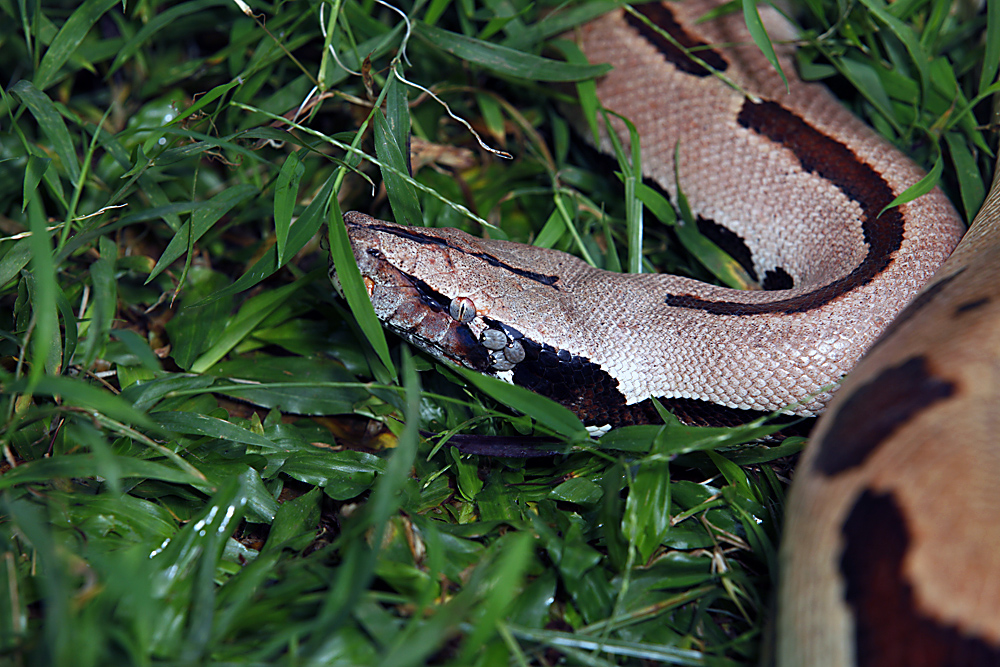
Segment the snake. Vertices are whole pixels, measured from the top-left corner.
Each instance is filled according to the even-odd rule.
[[[660,405],[690,425],[733,425],[777,412],[796,418],[822,415],[793,482],[781,555],[776,656],[779,666],[1000,664],[1000,566],[1000,530],[992,528],[999,455],[989,447],[1000,380],[1000,222],[997,187],[969,233],[947,198],[937,187],[916,198],[901,196],[925,176],[918,166],[851,113],[825,87],[794,76],[794,28],[773,9],[759,8],[786,82],[751,39],[743,15],[719,12],[715,0],[658,2],[616,9],[578,28],[571,36],[590,61],[613,66],[596,84],[600,104],[633,123],[641,139],[643,176],[677,203],[682,195],[699,230],[738,260],[760,289],[736,290],[668,274],[625,274],[603,270],[558,250],[472,236],[457,229],[401,226],[354,211],[343,215],[352,249],[377,317],[387,327],[434,357],[512,382],[566,405],[597,435],[612,427],[659,422]],[[600,144],[611,151],[613,132],[628,140],[624,123],[612,120]]]

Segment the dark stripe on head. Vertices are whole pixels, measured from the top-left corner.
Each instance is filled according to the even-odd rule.
[[[814,464],[818,473],[828,476],[833,476],[862,464],[879,445],[925,408],[952,395],[956,389],[953,384],[932,374],[923,357],[913,357],[897,366],[887,369],[848,396],[833,416],[832,424],[821,441],[815,444],[819,451]]]
[[[689,295],[668,295],[664,301],[670,306],[727,315],[746,315],[805,312],[820,307],[842,295],[868,283],[888,267],[903,238],[903,218],[897,206],[879,215],[879,212],[894,199],[893,191],[881,176],[856,156],[848,147],[814,128],[797,115],[772,101],[757,103],[745,100],[738,118],[740,126],[758,133],[789,149],[796,157],[804,170],[828,180],[859,205],[862,211],[861,227],[868,249],[865,259],[849,274],[808,294],[761,304],[748,304],[733,302],[715,302]]]
[[[728,68],[728,64],[719,52],[711,49],[706,43],[695,38],[689,34],[678,24],[669,8],[660,3],[651,3],[633,7],[636,11],[673,38],[675,42],[670,41],[643,21],[629,12],[624,13],[627,23],[638,32],[641,36],[658,49],[665,59],[683,73],[701,77],[712,75],[711,71],[692,59],[689,52],[698,57],[716,71],[723,72]]]
[[[844,591],[845,601],[854,615],[856,664],[860,667],[925,667],[945,665],[979,666],[986,667],[1000,664],[1000,647],[927,615],[916,603],[912,585],[906,578],[904,562],[912,541],[904,514],[893,495],[866,490],[859,496],[842,528],[844,547],[839,566],[845,583]]]
[[[421,302],[434,312],[448,312],[451,300],[439,292],[433,289],[424,281],[410,275],[399,272],[405,279],[410,282],[419,296]]]
[[[520,276],[557,289],[558,276],[546,275],[512,266],[488,254],[470,252],[456,247],[446,240],[436,236],[419,232],[419,228],[405,229],[394,226],[380,225],[364,225],[364,227],[426,245],[433,245],[446,247],[465,254],[476,257],[495,267],[500,268]]]

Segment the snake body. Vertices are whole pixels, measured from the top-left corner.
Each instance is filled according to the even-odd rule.
[[[1000,529],[995,518],[1000,499],[996,481],[1000,476],[1000,292],[1000,168],[986,202],[954,254],[849,375],[824,417],[819,421],[797,470],[787,506],[782,553],[778,630],[780,665],[903,667],[1000,665]]]
[[[644,4],[633,13],[618,9],[580,28],[577,41],[591,62],[609,62],[615,68],[597,83],[601,103],[633,121],[641,137],[644,174],[677,199],[679,185],[705,232],[727,244],[764,289],[740,292],[670,275],[634,275],[605,272],[562,252],[502,241],[479,239],[457,230],[398,226],[356,212],[345,215],[350,239],[376,313],[384,324],[435,356],[512,381],[564,403],[595,429],[656,420],[651,398],[657,398],[688,423],[738,423],[775,409],[809,417],[823,412],[837,383],[895,319],[892,332],[844,388],[794,489],[784,556],[788,566],[781,593],[779,661],[782,665],[943,664],[947,662],[890,661],[885,651],[940,621],[956,636],[976,635],[993,662],[959,664],[998,664],[997,584],[974,606],[948,594],[967,585],[960,569],[953,583],[935,575],[952,556],[923,550],[938,536],[934,525],[954,519],[971,530],[989,524],[989,516],[970,522],[940,511],[941,500],[922,491],[925,480],[983,515],[997,505],[977,505],[974,489],[935,479],[977,467],[973,459],[954,459],[940,467],[908,463],[914,453],[897,451],[910,429],[932,433],[922,419],[943,425],[967,387],[979,388],[982,407],[996,401],[998,307],[988,282],[997,279],[997,215],[975,229],[903,320],[896,317],[955,249],[964,226],[944,195],[937,190],[888,210],[890,202],[924,175],[917,167],[853,116],[822,87],[794,79],[790,46],[777,48],[789,89],[750,40],[741,14],[697,21],[715,2]],[[879,607],[883,589],[869,588],[861,602],[844,602],[853,584],[844,568],[843,542],[857,549],[855,566],[870,578],[856,585],[874,587],[883,575],[863,569],[867,556],[857,545],[880,536],[892,543],[884,524],[851,522],[862,503],[871,503],[887,522],[903,523],[904,548],[897,556],[897,608]],[[990,335],[990,348],[962,356],[960,370],[948,371],[927,330],[967,351],[970,321]],[[870,642],[881,614],[920,606],[904,634]],[[912,387],[918,397],[871,420],[867,407],[889,387],[903,395]],[[774,11],[760,9],[773,40],[794,37],[790,28]],[[973,438],[989,432],[990,416],[961,432]],[[971,563],[977,542],[968,539],[954,554]],[[927,510],[925,523],[910,530],[909,515]],[[913,586],[910,576],[929,578],[928,591]],[[1000,547],[1000,531],[991,532],[988,545]],[[947,317],[955,332],[935,322]],[[842,493],[833,511],[824,505]],[[847,454],[833,452],[847,441]]]

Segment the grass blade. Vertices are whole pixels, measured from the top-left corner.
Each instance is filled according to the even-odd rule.
[[[112,7],[118,4],[118,0],[87,0],[78,7],[66,21],[50,44],[48,49],[42,59],[34,78],[34,85],[40,90],[45,90],[53,83],[59,70],[74,53],[95,23]]]
[[[281,168],[275,188],[274,203],[274,222],[277,257],[277,266],[282,266],[285,262],[285,253],[287,240],[292,222],[294,208],[298,195],[299,184],[305,171],[298,153],[293,152],[289,154]]]
[[[561,82],[576,81],[598,77],[609,70],[609,65],[579,65],[552,60],[462,35],[422,23],[417,23],[414,27],[414,33],[461,60],[474,63],[499,74],[538,81],[551,82]]]
[[[16,83],[10,90],[29,110],[35,118],[42,131],[50,140],[54,151],[61,161],[61,166],[65,171],[68,178],[74,185],[80,178],[80,165],[73,142],[62,117],[48,96],[30,82],[23,80]]]

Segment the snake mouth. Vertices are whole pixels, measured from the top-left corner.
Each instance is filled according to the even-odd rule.
[[[488,351],[480,342],[480,338],[474,330],[476,320],[464,321],[452,315],[451,300],[431,288],[424,281],[392,268],[398,279],[394,285],[389,285],[374,283],[370,296],[374,305],[383,299],[380,290],[390,289],[406,297],[385,318],[379,313],[384,325],[421,349],[438,358],[484,373],[490,373],[492,365]]]
[[[471,317],[464,311],[455,316],[454,300],[434,289],[424,281],[401,270],[388,261],[377,247],[366,247],[352,234],[352,242],[366,288],[377,317],[385,327],[423,351],[438,359],[460,365],[482,373],[494,373],[490,351],[482,345],[477,330],[486,328],[480,319]],[[337,291],[343,296],[336,272],[331,266],[330,279]]]

